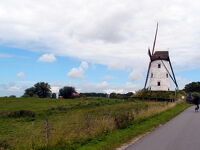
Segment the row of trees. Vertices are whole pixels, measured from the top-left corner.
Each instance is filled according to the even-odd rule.
[[[133,93],[131,92],[129,92],[125,94],[115,93],[111,93],[109,97],[111,98],[122,99],[127,99],[131,98],[132,95],[133,97]]]
[[[39,82],[34,85],[34,86],[27,89],[26,89],[24,94],[23,97],[31,97],[48,98],[55,98],[57,97],[56,93],[52,93],[51,88],[51,86],[47,83],[43,82]],[[57,96],[64,98],[71,98],[74,92],[75,94],[76,92],[76,91],[74,87],[70,87],[66,86],[64,87],[59,90],[59,95]]]
[[[55,98],[57,97],[56,93],[52,93],[51,88],[51,87],[48,83],[42,82],[38,82],[32,87],[26,89],[24,94],[23,97],[31,97],[48,98]],[[97,93],[93,92],[91,93],[80,93],[80,96],[83,97],[107,97],[121,99],[127,99],[134,94],[131,92],[125,94],[113,93],[109,94],[103,93]],[[74,87],[65,86],[59,90],[59,95],[57,96],[64,98],[72,98],[74,93],[77,93]]]
[[[98,93],[93,92],[89,93],[80,93],[80,96],[83,97],[108,97],[108,94],[104,93]]]
[[[39,82],[34,85],[34,86],[27,89],[26,89],[24,94],[23,97],[31,97],[48,98],[55,98],[57,97],[56,93],[52,93],[51,88],[51,86],[47,83],[43,82]],[[113,93],[109,94],[103,93],[97,93],[91,92],[93,93],[80,93],[80,96],[83,97],[106,97],[122,99],[127,99],[134,95],[133,94],[134,93],[130,92],[125,94]],[[59,90],[59,92],[58,96],[64,98],[72,98],[74,93],[77,93],[74,87],[65,86]],[[184,90],[184,91],[188,93],[191,92],[199,92],[200,94],[200,82],[191,82],[193,83],[186,84]],[[135,95],[137,95],[138,91],[137,93]]]
[[[83,97],[105,97],[119,99],[126,99],[130,98],[133,94],[132,92],[129,92],[125,94],[115,93],[114,92],[110,94],[104,93],[97,93],[93,92],[91,93],[80,93],[80,96]]]

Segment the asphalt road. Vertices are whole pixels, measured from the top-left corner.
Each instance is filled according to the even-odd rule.
[[[164,125],[159,128],[158,128],[151,133],[142,138],[135,143],[129,146],[126,150],[200,150],[200,112],[194,112],[194,106],[192,106],[176,117]]]

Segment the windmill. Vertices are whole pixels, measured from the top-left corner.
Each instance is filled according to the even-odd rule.
[[[171,90],[171,82],[172,80],[175,85],[176,89],[178,89],[178,85],[175,76],[172,66],[169,56],[169,52],[167,51],[155,51],[156,39],[157,39],[158,27],[158,22],[157,24],[156,31],[154,40],[153,44],[152,53],[149,47],[148,50],[148,54],[150,58],[150,60],[146,77],[144,88],[145,89],[147,88],[148,90],[157,91],[167,91]],[[148,83],[148,87],[147,85]]]

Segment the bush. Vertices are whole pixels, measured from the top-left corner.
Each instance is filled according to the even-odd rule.
[[[7,149],[10,147],[8,143],[4,140],[0,140],[0,150]]]
[[[35,117],[35,113],[31,111],[27,110],[18,110],[20,111],[16,111],[8,113],[8,115],[6,116],[13,118],[27,117]]]
[[[15,95],[11,95],[8,97],[12,98],[16,98],[16,96]]]
[[[163,101],[174,100],[178,97],[175,96],[179,95],[180,95],[178,91],[177,94],[178,95],[175,95],[175,91],[151,91],[144,89],[146,90],[140,90],[135,93],[132,97],[134,98],[143,99],[154,100]]]
[[[134,120],[134,116],[133,113],[129,112],[122,112],[124,113],[120,113],[115,115],[115,120],[114,118],[115,124],[117,129],[121,129],[125,128]]]

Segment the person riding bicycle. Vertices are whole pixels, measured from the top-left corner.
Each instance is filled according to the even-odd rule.
[[[195,110],[195,112],[198,112],[199,110],[200,99],[199,94],[193,93],[195,94],[192,94],[193,99],[193,103],[196,105]]]

